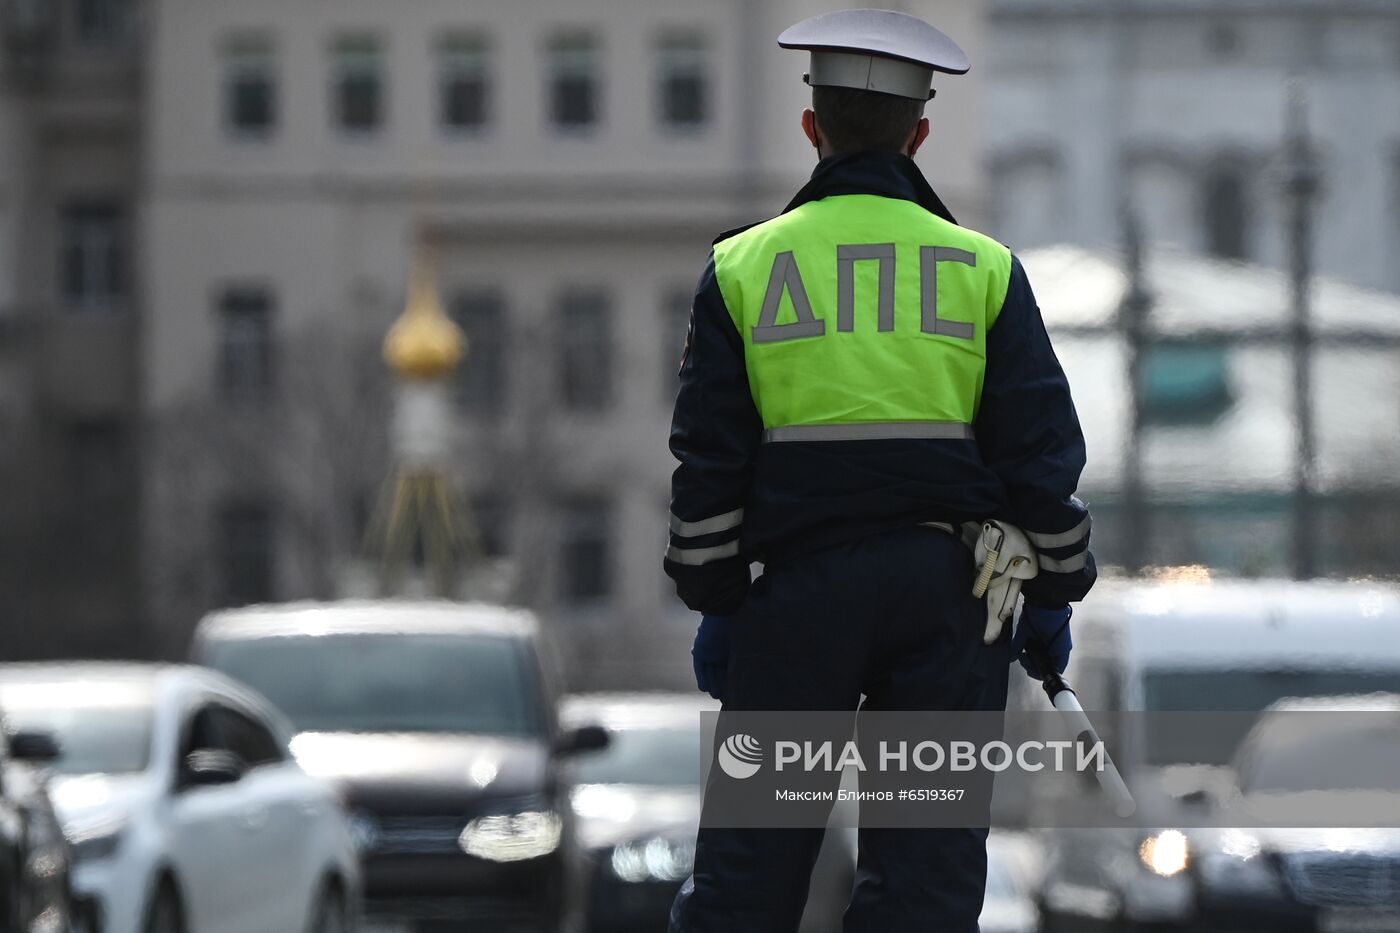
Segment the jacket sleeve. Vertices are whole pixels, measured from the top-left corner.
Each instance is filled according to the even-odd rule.
[[[762,436],[762,423],[754,403],[747,378],[742,341],[727,308],[716,279],[714,259],[712,254],[694,297],[670,439],[670,449],[679,462],[672,479],[669,544],[664,561],[665,572],[674,580],[679,597],[690,608],[701,612],[725,615],[734,613],[744,601],[750,583],[749,562],[740,549],[744,507],[750,493],[755,460]]]
[[[1021,590],[1028,604],[1056,608],[1084,598],[1096,580],[1096,564],[1088,548],[1091,522],[1087,506],[1074,495],[1085,461],[1085,444],[1067,380],[1052,347],[1024,269],[1014,257],[1004,306],[987,336],[985,380],[976,431],[983,460],[1005,485],[1011,509],[1010,520],[1025,530],[1040,554],[1040,573]]]

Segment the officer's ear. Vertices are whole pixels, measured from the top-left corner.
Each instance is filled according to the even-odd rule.
[[[821,146],[821,140],[820,131],[816,121],[815,111],[809,108],[803,111],[801,123],[805,134],[813,146],[820,154]]]
[[[907,154],[912,158],[916,153],[928,136],[930,131],[930,124],[927,117],[922,117],[915,129],[906,150]]]

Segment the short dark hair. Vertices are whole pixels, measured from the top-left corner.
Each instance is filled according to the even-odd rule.
[[[833,154],[861,151],[901,152],[922,117],[925,101],[877,92],[834,86],[817,86],[812,89],[813,105],[817,122]]]

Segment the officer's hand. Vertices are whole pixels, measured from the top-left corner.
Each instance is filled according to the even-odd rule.
[[[698,689],[721,701],[726,681],[730,644],[731,616],[702,615],[692,648],[693,665]]]
[[[1072,647],[1069,622],[1072,614],[1071,607],[1047,608],[1023,604],[1021,616],[1013,640],[1013,652],[1026,672],[1033,678],[1041,681],[1048,672],[1042,669],[1036,651],[1030,650],[1032,646],[1039,648],[1057,672],[1062,674],[1066,670]]]

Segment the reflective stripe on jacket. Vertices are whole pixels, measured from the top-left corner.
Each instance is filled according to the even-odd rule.
[[[1047,557],[1046,572],[1026,585],[1026,599],[1050,606],[1081,598],[1094,581],[1087,508],[1073,495],[1084,463],[1083,439],[1063,372],[1054,355],[1023,270],[1005,246],[957,225],[910,159],[894,154],[869,153],[826,159],[783,215],[719,239],[695,297],[670,441],[679,464],[673,479],[670,539],[665,564],[688,606],[725,613],[743,603],[750,560],[776,562],[883,530],[923,521],[961,522],[1001,517],[1022,527]]]

